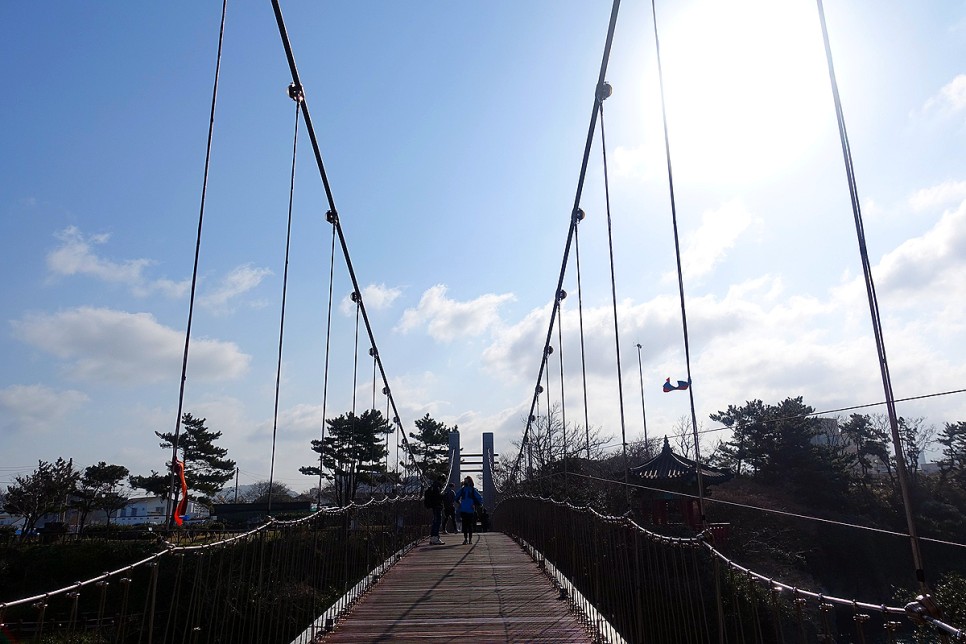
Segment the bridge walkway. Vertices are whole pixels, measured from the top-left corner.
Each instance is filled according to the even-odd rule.
[[[475,534],[472,545],[462,545],[462,535],[444,535],[444,545],[420,545],[401,559],[368,594],[359,600],[322,642],[377,642],[396,641],[445,642],[516,642],[591,643],[593,639],[589,631],[583,626],[536,563],[508,536],[498,533]]]

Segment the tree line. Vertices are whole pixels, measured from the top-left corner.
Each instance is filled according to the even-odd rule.
[[[91,517],[101,512],[108,526],[130,500],[128,489],[139,490],[167,500],[172,494],[171,474],[153,470],[147,475],[132,475],[127,467],[102,461],[81,470],[75,467],[72,459],[59,458],[53,462],[41,461],[31,474],[17,476],[0,497],[0,504],[6,512],[23,517],[22,535],[32,534],[41,518],[71,510],[77,513],[79,532]],[[323,494],[332,498],[337,505],[344,505],[356,498],[361,485],[399,485],[404,474],[388,470],[388,438],[394,429],[378,410],[368,410],[357,416],[350,412],[326,420],[325,437],[311,441],[311,450],[318,455],[317,463],[300,468],[301,473],[329,482],[304,495],[320,500]],[[213,503],[234,500],[245,502],[265,502],[269,497],[291,499],[298,495],[281,483],[257,482],[237,499],[225,493],[224,487],[236,474],[236,462],[228,457],[228,450],[218,445],[223,433],[206,427],[207,420],[185,412],[182,418],[182,430],[178,437],[178,452],[189,486],[189,499],[209,507]],[[448,467],[447,445],[450,431],[459,431],[426,415],[415,422],[416,430],[410,434],[409,447],[412,457],[406,464],[410,473],[421,471],[432,477],[444,476]],[[174,432],[155,432],[161,449],[170,451],[174,444]]]
[[[710,419],[731,429],[731,438],[719,442],[711,457],[712,463],[729,468],[737,476],[789,490],[808,505],[840,508],[856,502],[865,506],[874,501],[896,500],[899,492],[896,456],[892,441],[890,422],[887,416],[853,413],[844,419],[821,417],[800,396],[769,405],[757,399],[710,414]],[[928,518],[930,504],[941,503],[957,507],[959,513],[966,515],[966,421],[947,422],[938,428],[927,423],[925,419],[898,417],[897,422],[898,436],[910,482]],[[935,444],[941,447],[934,471],[924,472],[926,451]]]

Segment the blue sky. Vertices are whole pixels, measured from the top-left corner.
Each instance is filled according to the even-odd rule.
[[[494,430],[497,450],[508,453],[523,429],[559,269],[609,13],[609,3],[534,0],[479,3],[289,2],[282,4],[333,192],[393,392],[406,430],[425,413],[462,429],[467,451],[479,451],[479,433]],[[221,3],[134,4],[51,2],[0,5],[0,122],[3,126],[0,184],[0,319],[0,485],[59,455],[85,466],[104,459],[144,474],[166,462],[153,433],[174,427]],[[720,2],[657,3],[683,256],[696,409],[706,429],[708,413],[758,397],[769,403],[798,394],[819,410],[874,403],[882,393],[815,5],[807,0]],[[896,397],[922,396],[966,387],[966,153],[966,3],[862,1],[826,7]],[[230,2],[184,409],[208,418],[248,483],[268,479],[294,106],[285,94],[290,78],[269,3]],[[641,343],[649,435],[670,434],[689,408],[685,394],[662,394],[660,384],[685,375],[650,5],[624,0],[607,77],[615,92],[605,105],[627,432],[632,440],[642,432],[636,343]],[[299,142],[275,477],[299,491],[312,485],[296,469],[312,460],[308,442],[320,432],[330,232],[321,184],[305,136]],[[581,257],[591,424],[620,436],[599,137],[582,198]],[[346,270],[337,260],[328,415],[349,410],[352,396],[353,321]],[[581,416],[576,296],[563,304],[567,414]],[[966,396],[958,394],[899,404],[899,413],[935,424],[966,419]],[[357,393],[360,406],[372,401],[371,362],[362,358]],[[572,261],[564,289],[577,293]]]

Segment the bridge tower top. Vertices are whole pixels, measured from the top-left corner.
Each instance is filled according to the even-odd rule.
[[[493,479],[494,449],[494,440],[492,432],[482,432],[482,454],[467,454],[466,458],[479,457],[480,461],[464,461],[461,449],[459,431],[450,431],[449,436],[449,450],[451,462],[450,473],[448,483],[453,483],[458,490],[461,485],[464,471],[469,472],[482,472],[482,488],[481,492],[485,505],[492,508],[496,499],[496,490]],[[475,468],[464,469],[462,465],[479,466],[479,470]]]

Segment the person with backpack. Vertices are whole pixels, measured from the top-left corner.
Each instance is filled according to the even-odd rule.
[[[454,534],[458,532],[458,526],[456,520],[456,514],[455,501],[456,495],[454,483],[449,483],[444,496],[444,509],[443,532],[450,533],[448,526],[452,523]]]
[[[443,500],[442,489],[442,485],[440,480],[434,480],[424,495],[424,506],[432,510],[433,515],[429,545],[443,545],[439,535],[440,526],[442,521]]]
[[[476,507],[482,507],[483,500],[479,492],[475,489],[473,479],[468,475],[464,480],[460,491],[456,497],[460,512],[464,537],[463,545],[472,544],[473,531],[476,521]]]

